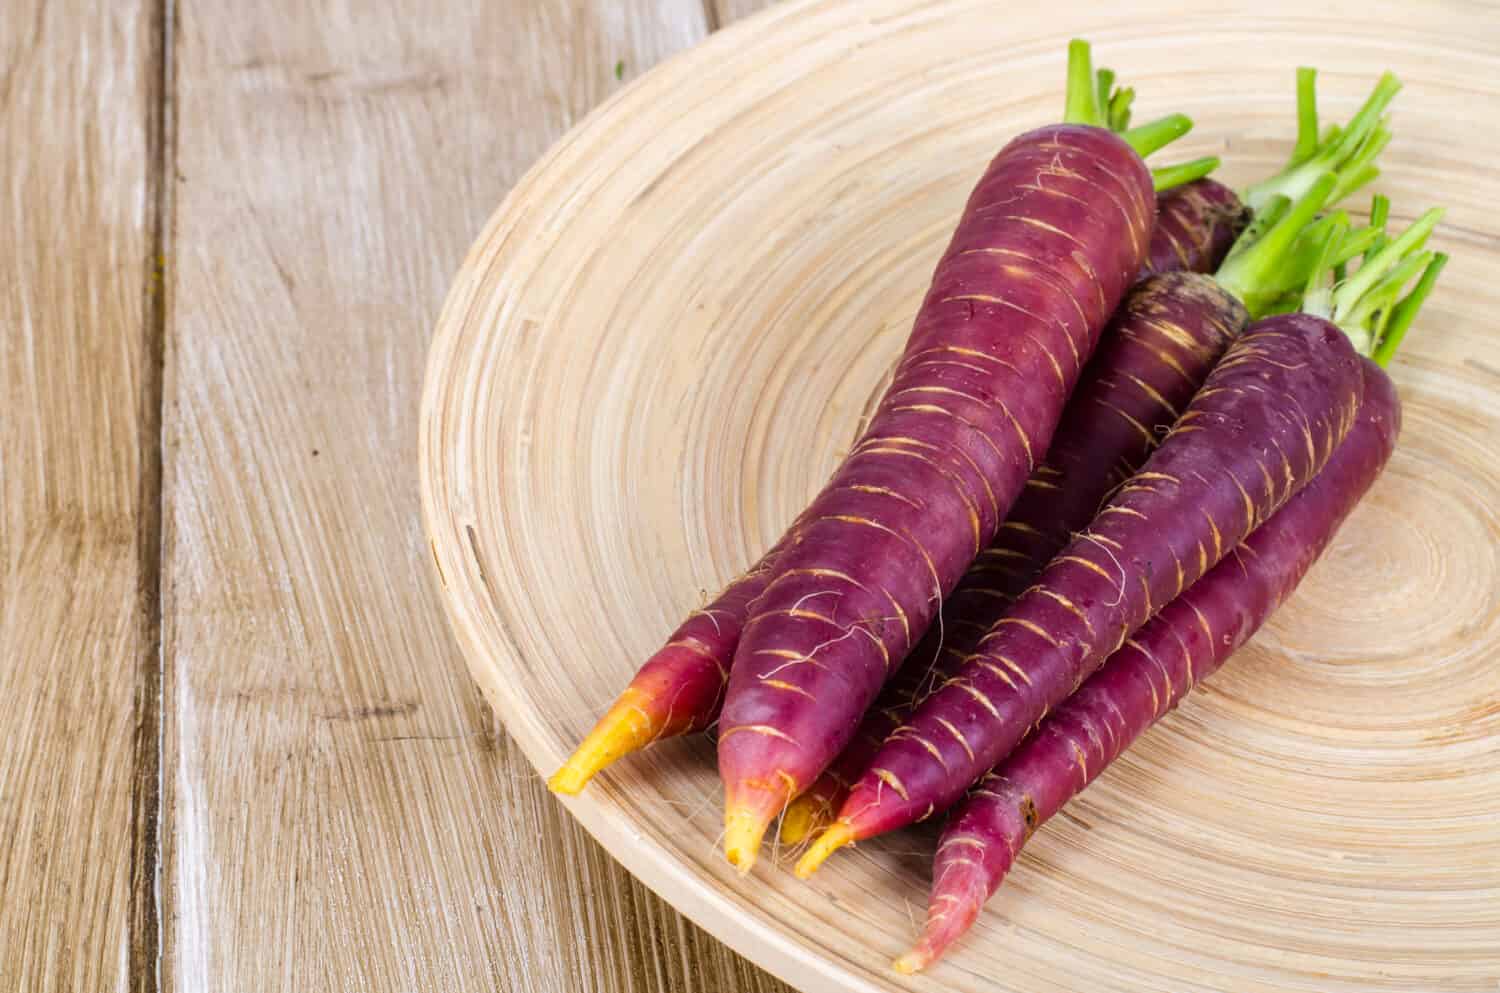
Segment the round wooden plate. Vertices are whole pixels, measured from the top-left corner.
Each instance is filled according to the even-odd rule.
[[[501,205],[457,276],[432,349],[420,426],[424,509],[447,606],[475,676],[539,772],[550,773],[677,621],[767,547],[833,468],[878,392],[972,182],[1006,139],[1061,114],[1064,41],[1079,34],[1137,90],[1141,117],[1182,109],[1200,124],[1171,157],[1220,152],[1234,184],[1273,170],[1291,147],[1293,67],[1319,65],[1324,114],[1344,120],[1387,66],[1405,80],[1381,186],[1403,219],[1438,201],[1451,209],[1435,240],[1454,259],[1394,369],[1406,406],[1404,439],[1391,467],[1293,601],[1259,637],[1037,836],[966,942],[927,975],[905,980],[889,971],[925,908],[932,833],[903,832],[838,855],[808,884],[770,857],[740,880],[718,852],[720,800],[712,745],[701,739],[667,742],[610,770],[568,807],[600,842],[653,889],[738,951],[804,990],[1494,990],[1500,987],[1500,294],[1500,24],[1493,9],[1374,0],[1342,14],[1302,0],[1264,0],[1249,14],[1164,0],[1112,9],[1078,0],[1020,4],[950,0],[917,4],[823,0],[774,8],[645,75],[563,139]]]

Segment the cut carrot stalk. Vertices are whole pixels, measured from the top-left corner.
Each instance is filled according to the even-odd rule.
[[[1321,142],[1313,143],[1318,128],[1316,102],[1314,92],[1315,70],[1305,68],[1298,71],[1298,135],[1295,148],[1285,168],[1275,176],[1250,186],[1245,199],[1252,209],[1260,211],[1272,197],[1281,196],[1294,200],[1302,196],[1322,174],[1336,172],[1341,178],[1331,200],[1342,199],[1375,179],[1380,173],[1374,162],[1391,138],[1385,111],[1402,86],[1392,73],[1384,74],[1367,100],[1346,126],[1331,128]]]

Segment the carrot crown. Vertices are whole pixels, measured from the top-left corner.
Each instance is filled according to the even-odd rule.
[[[1115,87],[1115,72],[1106,68],[1093,70],[1090,43],[1075,38],[1069,43],[1066,100],[1063,122],[1106,128],[1115,132],[1143,158],[1166,146],[1189,132],[1193,125],[1191,119],[1182,114],[1171,114],[1134,128],[1129,127],[1135,89]],[[1152,170],[1153,186],[1159,191],[1206,176],[1219,165],[1218,157],[1204,157],[1188,162]]]
[[[1320,257],[1308,279],[1301,310],[1329,319],[1348,335],[1356,350],[1385,367],[1393,357],[1449,258],[1443,253],[1424,250],[1425,244],[1444,212],[1440,207],[1428,210],[1396,238],[1387,240],[1383,229],[1390,205],[1384,197],[1376,196],[1371,211],[1373,237],[1348,233],[1337,218],[1319,246]],[[1358,268],[1350,275],[1344,265],[1358,257]],[[1357,242],[1363,246],[1358,254],[1350,250]]]
[[[1275,312],[1295,309],[1315,267],[1332,265],[1322,251],[1330,222],[1317,216],[1333,195],[1338,183],[1337,176],[1329,171],[1316,176],[1309,189],[1294,201],[1278,194],[1255,216],[1234,244],[1214,278],[1244,303],[1253,319]]]
[[[1367,99],[1347,125],[1329,125],[1320,137],[1316,93],[1316,69],[1302,67],[1297,70],[1297,139],[1289,160],[1280,172],[1246,189],[1245,200],[1254,211],[1261,211],[1279,195],[1294,201],[1308,191],[1324,173],[1334,173],[1336,184],[1328,202],[1337,202],[1380,175],[1374,161],[1392,138],[1385,111],[1401,87],[1399,80],[1389,72],[1384,73]]]

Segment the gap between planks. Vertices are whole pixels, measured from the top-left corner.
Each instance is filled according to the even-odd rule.
[[[130,898],[128,932],[128,980],[131,993],[159,993],[162,946],[160,864],[163,651],[162,624],[163,474],[164,455],[163,422],[166,331],[171,312],[169,265],[174,233],[172,208],[176,159],[175,106],[175,0],[151,0],[151,48],[148,59],[152,90],[144,123],[147,134],[148,255],[143,261],[143,305],[146,350],[138,412],[140,462],[138,483],[137,600],[143,631],[142,649],[137,664],[132,745]]]

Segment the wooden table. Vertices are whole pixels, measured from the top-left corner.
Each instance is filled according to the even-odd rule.
[[[0,696],[0,990],[306,990],[763,991],[784,988],[718,945],[631,879],[573,825],[487,713],[443,621],[417,511],[416,418],[427,340],[450,277],[489,211],[550,142],[627,80],[759,5],[755,0],[393,0],[389,2],[0,0],[0,231],[9,247],[0,282]]]

